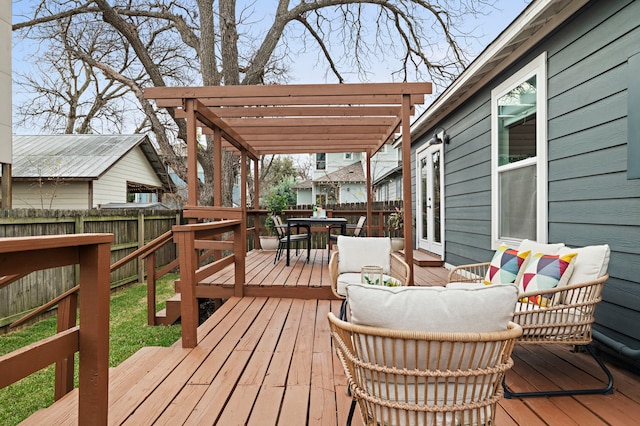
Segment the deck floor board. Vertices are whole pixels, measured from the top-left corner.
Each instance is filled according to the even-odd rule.
[[[338,314],[340,300],[281,297],[231,297],[198,330],[198,347],[184,350],[178,342],[170,348],[144,348],[110,372],[110,400],[109,424],[146,425],[206,424],[227,425],[344,425],[351,401],[347,393],[346,377],[332,346],[326,317],[329,311]],[[501,400],[496,413],[496,425],[634,425],[640,415],[640,378],[629,371],[609,365],[616,380],[615,394]],[[601,372],[588,354],[571,352],[569,346],[549,345],[517,345],[514,354],[515,367],[507,373],[507,384],[517,391],[556,387],[561,388],[604,384]],[[328,286],[328,270],[325,251],[313,251],[307,264],[306,252],[292,258],[291,266],[286,268],[284,259],[273,265],[273,253],[252,252],[248,258],[250,286],[268,287],[270,277],[279,277],[269,286],[280,291],[297,287]],[[77,389],[50,407],[34,414],[24,424],[75,424],[77,413]],[[442,268],[422,268],[415,266],[420,285],[443,285],[447,272]],[[232,283],[234,277],[224,270],[220,276]],[[353,425],[363,425],[357,411]]]

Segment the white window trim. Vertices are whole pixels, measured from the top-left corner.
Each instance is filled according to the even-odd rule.
[[[537,183],[536,241],[546,244],[548,236],[548,194],[547,171],[548,156],[547,125],[547,54],[544,52],[497,87],[491,91],[491,216],[492,220],[491,233],[492,249],[497,249],[499,245],[503,243],[516,248],[520,240],[500,238],[499,233],[499,197],[498,186],[499,182],[498,167],[498,111],[497,100],[521,83],[536,75],[537,94],[536,101],[537,106],[536,129],[537,139],[536,144],[536,158],[524,160],[516,164],[520,166],[537,163],[536,173],[537,177]],[[500,167],[503,171],[508,169],[508,165]]]

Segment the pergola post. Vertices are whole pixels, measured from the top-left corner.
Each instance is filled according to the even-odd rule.
[[[222,207],[222,143],[221,132],[219,128],[213,128],[213,144],[214,178],[214,207]]]
[[[185,103],[187,143],[187,171],[188,175],[187,184],[188,191],[187,204],[189,206],[198,206],[198,193],[197,158],[197,123],[195,111],[196,101],[195,99],[185,99]]]
[[[411,145],[410,122],[410,116],[411,104],[410,95],[403,93],[402,100],[401,122],[402,134],[402,166],[403,188],[404,232],[404,243],[405,260],[410,269],[410,278],[409,283],[413,286],[413,274],[414,270],[413,259],[413,208],[411,188]]]
[[[371,236],[372,212],[372,192],[371,169],[371,162],[372,150],[366,151],[366,177],[367,199],[367,236]]]
[[[254,169],[254,199],[253,206],[254,210],[259,210],[260,205],[259,204],[260,193],[259,180],[259,163],[257,159],[253,161]],[[259,246],[260,224],[260,220],[258,215],[254,215],[254,247],[257,248],[261,246]]]

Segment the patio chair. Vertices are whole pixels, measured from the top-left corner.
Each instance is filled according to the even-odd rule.
[[[327,256],[327,260],[329,263],[331,253],[331,249],[333,242],[337,242],[337,239],[340,234],[336,234],[331,231],[342,228],[340,225],[331,225],[327,227],[327,243],[328,247]],[[351,235],[355,237],[360,237],[366,220],[366,216],[360,216],[360,217],[357,223],[353,225],[349,224],[347,225],[347,229],[353,229]]]
[[[358,403],[364,425],[495,425],[496,405],[503,395],[501,381],[504,373],[513,366],[511,355],[516,340],[522,333],[522,327],[510,321],[518,292],[511,286],[465,290],[448,290],[442,287],[400,287],[392,288],[350,283],[347,288],[351,321],[347,322],[338,319],[330,312],[328,316],[334,347],[343,366],[353,400],[347,421],[349,426]]]
[[[601,294],[608,276],[607,271],[610,254],[609,245],[589,246],[578,248],[569,248],[561,244],[539,244],[525,239],[518,248],[517,253],[529,252],[532,259],[522,266],[523,271],[515,278],[520,292],[513,321],[521,325],[524,331],[518,343],[525,344],[567,344],[586,349],[594,359],[607,377],[607,386],[587,389],[555,390],[524,392],[511,392],[505,385],[505,397],[555,396],[593,394],[611,394],[613,387],[613,378],[609,370],[589,345],[592,341],[592,327],[596,305],[602,300]],[[447,288],[457,288],[472,283],[482,286],[490,268],[499,269],[494,257],[493,262],[459,266],[451,270],[449,274]],[[538,275],[545,275],[544,268],[540,266],[543,261],[554,262],[556,258],[572,258],[562,276],[553,279],[547,276],[536,286],[548,288],[524,288],[524,282],[532,283]],[[558,278],[556,287],[549,288],[549,281],[553,282]]]
[[[344,319],[346,299],[346,285],[350,283],[361,283],[361,267],[372,265],[381,266],[383,271],[383,284],[405,286],[409,284],[410,276],[410,269],[408,264],[396,254],[391,252],[391,242],[389,238],[383,237],[353,237],[340,235],[337,239],[338,250],[332,254],[329,264],[329,271],[332,292],[338,298],[343,300],[340,316],[340,319]]]
[[[279,260],[283,252],[287,247],[287,232],[288,226],[283,224],[282,219],[277,215],[273,215],[272,219],[278,240],[278,245],[274,259],[274,265]],[[311,236],[310,232],[300,234],[299,229],[296,229],[296,233],[292,233],[289,238],[289,243],[295,243],[296,253],[298,255],[299,246],[297,245],[302,241],[306,241],[309,246],[311,243]]]

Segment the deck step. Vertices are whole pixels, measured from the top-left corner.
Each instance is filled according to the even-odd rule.
[[[432,253],[422,250],[414,250],[413,255],[413,263],[418,266],[423,267],[442,267],[444,264],[443,260],[438,256]],[[399,252],[404,256],[404,249]]]
[[[181,316],[180,309],[181,297],[180,293],[178,293],[166,301],[166,308],[156,313],[156,319],[155,321],[157,325],[171,325],[175,323]]]

